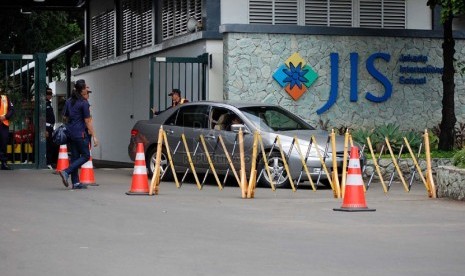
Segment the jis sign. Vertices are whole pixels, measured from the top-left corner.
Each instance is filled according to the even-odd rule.
[[[301,57],[298,53],[294,53],[291,57],[286,60],[285,64],[278,68],[272,76],[285,90],[294,100],[298,100],[317,79],[318,75]],[[426,76],[416,76],[419,74],[443,74],[443,68],[436,67],[426,64],[429,57],[422,55],[400,55],[398,62],[401,64],[399,68],[399,84],[408,85],[419,85],[426,84]],[[385,102],[391,97],[393,90],[393,86],[390,80],[375,68],[375,61],[380,59],[390,63],[391,55],[386,53],[374,53],[368,57],[365,64],[368,73],[384,87],[384,94],[377,96],[367,90],[365,98],[370,101],[377,103]],[[331,79],[331,83],[329,99],[324,106],[317,110],[318,115],[322,114],[335,104],[338,96],[339,58],[339,53],[330,53]],[[350,69],[351,74],[350,79],[350,102],[358,102],[358,69],[359,57],[358,53],[350,53]],[[414,76],[403,74],[416,74]],[[419,62],[421,66],[417,65]]]

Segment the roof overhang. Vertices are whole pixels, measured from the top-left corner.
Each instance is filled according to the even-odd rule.
[[[48,53],[46,59],[46,63],[55,59],[69,50],[70,51],[74,52],[82,48],[83,43],[83,39],[79,39],[62,46]],[[35,63],[36,62],[32,61],[21,68],[15,71],[12,75],[12,76],[20,74],[23,72],[27,71],[35,67]]]

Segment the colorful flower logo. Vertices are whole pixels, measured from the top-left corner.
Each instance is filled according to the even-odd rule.
[[[307,90],[315,81],[318,77],[318,74],[309,67],[298,53],[294,53],[294,54],[290,56],[282,66],[277,69],[273,75],[273,77],[285,90],[294,100],[298,100]]]

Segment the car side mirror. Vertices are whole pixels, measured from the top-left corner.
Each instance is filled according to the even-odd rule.
[[[239,132],[239,131],[242,127],[242,130],[244,134],[249,133],[251,132],[246,128],[247,127],[243,124],[233,124],[230,126],[231,130],[231,131],[235,132]]]

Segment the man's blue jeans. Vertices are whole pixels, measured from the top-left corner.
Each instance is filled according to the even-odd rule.
[[[71,179],[73,186],[79,184],[79,168],[90,159],[90,155],[89,142],[90,140],[88,135],[84,135],[86,136],[82,138],[72,138],[69,144],[70,146],[71,157],[70,164],[68,168],[64,170],[68,175],[71,175]]]

